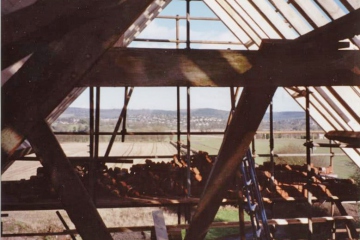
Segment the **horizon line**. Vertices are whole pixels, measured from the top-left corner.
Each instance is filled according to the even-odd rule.
[[[143,108],[139,108],[141,109],[135,108],[129,108],[126,110],[146,110],[163,111],[177,111],[177,109],[172,110],[166,109],[161,109]],[[206,109],[216,110],[220,111],[224,111],[229,112],[230,110],[231,109],[227,110],[214,108],[209,108],[206,107],[202,108],[192,108],[191,111],[193,110]],[[99,110],[122,110],[122,108],[102,108]],[[65,111],[70,108],[87,109],[91,109],[88,107],[73,107],[69,106]],[[287,110],[283,111],[272,111],[275,112],[305,112],[303,111],[296,111]],[[183,108],[182,108],[179,110],[188,110]],[[268,112],[269,111],[265,112],[268,113]]]

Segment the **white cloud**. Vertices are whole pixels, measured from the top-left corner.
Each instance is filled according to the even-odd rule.
[[[229,31],[225,29],[220,31],[215,29],[208,31],[195,30],[191,29],[190,34],[190,40],[216,41],[233,42],[238,42],[238,39]],[[176,27],[171,27],[160,25],[158,22],[154,21],[137,37],[140,38],[156,39],[175,40],[176,38]],[[191,48],[202,49],[245,49],[242,45],[225,44],[204,44],[206,43],[199,44],[191,44]],[[135,42],[135,41],[131,43],[130,47],[147,48],[174,48],[176,47],[175,43],[151,42]],[[180,24],[179,29],[179,36],[180,40],[186,40],[186,27]],[[182,44],[182,48],[186,45]]]

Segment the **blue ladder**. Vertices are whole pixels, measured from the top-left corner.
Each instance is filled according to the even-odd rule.
[[[247,200],[247,204],[244,208],[246,212],[250,215],[252,226],[253,234],[254,238],[259,239],[271,239],[267,218],[258,183],[255,170],[255,163],[250,150],[249,148],[240,165],[240,170],[242,174],[243,186],[243,192]],[[261,220],[262,225],[259,224]]]

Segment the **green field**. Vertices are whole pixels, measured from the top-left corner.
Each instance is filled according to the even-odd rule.
[[[239,212],[237,208],[229,206],[223,206],[225,207],[220,207],[214,219],[215,222],[235,222],[239,221]],[[206,236],[205,240],[218,239],[227,236],[235,235],[238,236],[239,234],[239,227],[228,227],[224,228],[210,228]],[[245,221],[250,221],[250,217],[245,213]],[[182,233],[182,237],[184,240],[185,234],[185,230],[183,230]]]
[[[205,136],[191,136],[191,148],[193,149],[205,151],[212,155],[218,154],[222,141],[222,137],[218,135],[209,135]],[[303,145],[305,141],[304,139],[290,138],[275,138],[274,141],[275,148],[274,149],[274,153],[294,153],[294,149],[297,149],[296,153],[306,154],[306,149]],[[335,154],[335,157],[333,159],[333,165],[334,173],[338,175],[339,178],[347,178],[354,174],[355,168],[351,167],[352,166],[352,162],[346,155],[342,156],[336,156],[336,154],[344,154],[340,149],[336,148],[332,150]],[[255,139],[255,146],[256,154],[269,154],[270,150],[269,144],[269,140],[265,139]],[[316,166],[330,166],[330,156],[322,156],[320,157],[314,157],[313,162]],[[325,153],[330,153],[330,148],[314,148],[312,152],[316,154]],[[255,160],[257,164],[261,165],[264,161],[268,161],[270,159],[263,157],[257,157]],[[316,140],[316,142],[321,142],[328,143],[328,140]],[[181,140],[186,144],[186,137]],[[303,159],[304,163],[306,162],[305,157]]]

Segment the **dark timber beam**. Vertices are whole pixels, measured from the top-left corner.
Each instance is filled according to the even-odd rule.
[[[7,134],[6,138],[2,136],[2,148],[11,155],[23,138],[23,137],[31,132],[32,127],[38,119],[45,119],[78,84],[77,83],[92,66],[116,41],[121,36],[146,8],[153,0],[126,0],[124,1],[116,2],[104,9],[101,8],[97,10],[103,14],[99,17],[69,33],[59,41],[44,46],[41,51],[35,52],[31,58],[11,78],[2,88],[2,100],[3,108],[2,121],[2,132]],[[13,136],[16,132],[18,136]]]
[[[67,212],[71,220],[75,225],[80,234],[83,239],[113,239],[108,231],[87,191],[83,186],[80,180],[66,156],[52,131],[45,121],[39,121],[37,125],[33,128],[37,130],[28,136],[34,150],[44,168],[50,175],[52,185],[57,192],[63,207]]]
[[[219,151],[218,158],[214,165],[194,216],[191,221],[190,227],[185,239],[188,240],[196,239],[200,240],[205,238],[207,231],[217,212],[226,191],[228,182],[232,180],[251,142],[271,100],[273,95],[276,91],[276,87],[245,87],[243,91],[238,104],[236,108],[231,122],[227,130],[221,147]]]
[[[212,86],[216,87],[239,86],[324,86],[347,85],[360,85],[360,51],[330,51],[319,54],[315,52],[294,52],[291,48],[286,51],[280,51],[275,53],[271,51],[238,51],[216,50],[188,50],[166,49],[135,49],[113,48],[106,53],[93,67],[84,78],[80,86],[178,86]]]
[[[57,161],[67,161],[66,157],[60,152],[56,141],[50,141],[50,133],[41,140],[47,143],[47,147],[39,147],[39,142],[38,134],[45,129],[43,125],[47,117],[76,86],[78,82],[93,65],[119,38],[153,1],[149,0],[124,0],[122,1],[106,1],[106,4],[102,5],[103,1],[98,1],[103,7],[98,7],[96,16],[74,30],[69,32],[62,38],[47,45],[42,46],[38,51],[34,52],[31,58],[6,83],[2,89],[2,150],[10,155],[17,147],[25,137],[29,139],[31,145],[38,144],[37,153],[41,156],[44,163],[52,161],[52,149],[59,154]],[[82,229],[83,239],[111,239],[111,235],[105,235],[104,225],[99,223],[97,227],[89,229],[86,221],[80,221],[81,217],[72,218],[77,229]],[[70,191],[63,197],[76,201],[65,201],[64,206],[70,216],[82,215],[82,210],[78,208],[83,201],[77,200],[78,194],[74,191]],[[66,180],[66,184],[70,185],[81,192],[85,191],[84,186],[76,178],[64,179],[59,176],[60,182],[54,182],[55,186],[62,185],[61,181]],[[96,214],[95,206],[84,202],[87,206],[89,215],[93,217],[95,221],[101,221]],[[72,176],[72,169],[64,166],[62,174]],[[52,168],[46,167],[52,174],[56,174],[57,164]],[[58,194],[62,195],[63,188],[57,188]],[[2,159],[3,162],[9,159]]]
[[[70,1],[54,0],[49,2],[43,1],[38,1],[30,6],[9,14],[3,16],[1,21],[2,29],[1,44],[2,48],[2,69],[3,69],[18,61],[24,57],[42,48],[46,44],[62,38],[65,34],[95,19],[103,14],[102,9],[111,7],[114,4],[109,1],[100,1],[94,0],[84,1],[78,0]]]
[[[301,36],[296,40],[301,44],[311,44],[318,47],[322,44],[326,44],[327,43],[346,39],[348,38],[352,38],[356,35],[360,35],[360,9],[351,12],[350,13],[327,24],[322,27]]]

